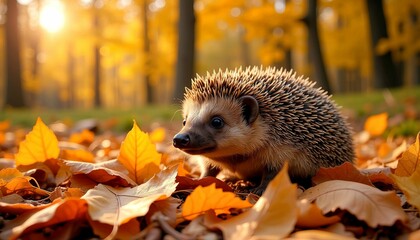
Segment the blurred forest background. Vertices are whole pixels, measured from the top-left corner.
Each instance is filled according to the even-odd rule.
[[[0,0],[0,108],[17,107],[77,108],[88,109],[96,107],[115,108],[127,108],[149,104],[168,104],[180,101],[185,87],[196,73],[204,75],[207,71],[253,65],[272,66],[292,68],[300,75],[306,75],[333,94],[347,92],[368,92],[379,88],[411,87],[420,83],[420,1],[415,0],[242,0],[30,0]]]

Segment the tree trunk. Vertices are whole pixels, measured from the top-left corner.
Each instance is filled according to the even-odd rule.
[[[27,106],[26,105],[24,100],[24,96],[22,84],[21,70],[20,53],[20,40],[18,20],[18,5],[17,0],[7,0],[7,8],[5,28],[5,34],[6,42],[5,40],[6,60],[6,91],[5,93],[6,97],[5,101],[5,105],[11,107],[16,107],[18,108]]]
[[[94,107],[98,108],[102,106],[101,97],[101,60],[100,51],[99,36],[100,38],[98,31],[96,33],[96,42],[94,46]],[[98,29],[100,28],[99,17],[96,8],[95,10],[93,22],[94,29]]]
[[[367,6],[369,18],[371,34],[371,41],[373,49],[374,75],[374,84],[376,88],[384,88],[397,87],[402,85],[402,80],[398,79],[397,75],[396,68],[393,62],[391,52],[387,52],[386,54],[380,56],[375,53],[375,49],[380,39],[384,38],[388,38],[386,22],[384,14],[383,4],[382,0],[367,0]]]
[[[176,70],[176,75],[175,88],[173,96],[173,101],[177,103],[182,100],[185,88],[191,86],[191,80],[193,76],[194,70],[195,41],[195,28],[194,1],[190,0],[179,0],[179,11],[178,34],[179,35],[178,42],[178,50]]]
[[[144,74],[144,81],[146,86],[146,90],[147,94],[146,101],[147,104],[150,104],[154,102],[154,94],[153,87],[151,82],[150,69],[151,65],[150,60],[151,59],[149,34],[148,10],[148,2],[147,0],[143,0],[143,5],[142,9],[143,15],[142,13],[143,19],[142,18],[143,26],[143,53],[146,59],[145,64],[145,68],[146,70]]]
[[[321,87],[327,92],[331,93],[331,90],[326,71],[321,49],[320,44],[318,32],[317,21],[317,0],[308,0],[307,2],[308,6],[306,22],[308,28],[309,54],[309,59],[312,65],[314,79],[318,84]]]

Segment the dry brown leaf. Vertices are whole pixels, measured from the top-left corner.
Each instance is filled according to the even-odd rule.
[[[20,236],[29,232],[32,232],[46,227],[56,225],[54,224],[64,223],[68,221],[80,221],[80,219],[84,219],[86,215],[87,207],[86,201],[79,199],[68,198],[68,199],[56,202],[36,212],[31,211],[20,215],[16,218],[10,221],[2,230],[0,234],[0,239],[16,239]]]
[[[62,162],[68,167],[70,172],[75,175],[80,174],[85,174],[91,179],[99,183],[105,183],[110,185],[129,186],[129,185],[133,186],[138,185],[127,175],[127,171],[117,160],[112,160],[100,163],[87,163],[75,161],[69,161],[67,160]]]
[[[321,167],[318,171],[316,175],[312,178],[312,182],[316,184],[320,184],[320,183],[332,180],[342,180],[349,181],[358,182],[371,186],[373,186],[369,179],[365,175],[361,174],[359,170],[352,164],[348,162],[346,162],[341,165],[336,167],[326,168]]]
[[[269,184],[265,192],[254,206],[247,211],[239,215],[224,221],[217,220],[206,215],[205,224],[211,228],[217,228],[221,230],[225,239],[235,240],[240,239],[282,239],[293,231],[297,218],[296,193],[297,188],[295,184],[291,184],[287,172],[287,163],[280,172]]]
[[[129,177],[133,180],[138,184],[140,184],[151,178],[155,174],[160,171],[159,167],[161,159],[161,154],[158,153],[154,144],[150,140],[148,135],[140,130],[135,121],[134,120],[133,128],[127,135],[124,141],[122,142],[118,159],[124,166],[129,172]]]
[[[387,226],[392,226],[395,222],[399,220],[403,222],[407,221],[407,217],[400,205],[400,200],[393,191],[385,192],[381,191],[378,189],[361,183],[338,180],[334,180],[322,183],[305,191],[299,198],[302,199],[307,199],[311,202],[314,201],[324,214],[338,210],[336,209],[346,210],[351,213],[359,219],[365,221],[370,227],[377,227],[378,225]]]
[[[230,213],[229,209],[234,208],[240,209],[247,208],[252,206],[252,204],[245,200],[242,200],[233,193],[231,192],[223,192],[223,190],[215,187],[214,183],[209,186],[205,187],[199,186],[193,190],[193,191],[186,199],[183,205],[182,210],[182,215],[186,220],[191,220],[204,213],[209,210],[214,210],[217,215],[225,213],[227,214]]]
[[[406,176],[410,176],[418,167],[419,169],[420,159],[420,133],[418,133],[416,139],[415,143],[409,146],[409,147],[402,155],[398,162],[398,163],[397,167],[395,171],[395,175],[402,177]]]
[[[150,206],[154,201],[167,198],[175,191],[176,187],[175,179],[177,172],[176,166],[172,168],[164,170],[153,177],[145,183],[132,188],[115,188],[100,184],[86,193],[82,198],[88,202],[88,211],[92,220],[111,225],[113,226],[113,230],[110,236],[115,236],[120,225],[126,223],[132,219],[137,217],[146,215]]]
[[[334,216],[328,217],[324,216],[319,208],[314,203],[310,203],[307,199],[301,199],[298,203],[298,207],[299,213],[296,225],[303,228],[314,228],[329,225],[337,222],[341,220],[338,216]]]
[[[60,150],[58,146],[58,141],[54,133],[42,122],[41,118],[38,118],[33,130],[26,135],[26,139],[20,143],[18,152],[15,157],[16,163],[17,166],[22,165],[29,165],[38,162],[43,162],[48,159],[56,159],[59,155]]]

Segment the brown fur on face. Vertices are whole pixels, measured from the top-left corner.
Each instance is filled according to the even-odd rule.
[[[183,133],[190,133],[199,135],[205,138],[210,138],[216,141],[216,148],[212,151],[201,154],[207,157],[216,159],[236,155],[247,155],[264,145],[264,137],[269,129],[263,128],[264,124],[260,124],[261,119],[257,119],[254,123],[248,125],[242,114],[242,107],[239,102],[227,99],[219,98],[200,103],[186,100],[183,105],[183,113],[185,121],[185,125],[180,132]],[[224,122],[224,127],[220,129],[214,129],[210,124],[211,119],[218,115]]]

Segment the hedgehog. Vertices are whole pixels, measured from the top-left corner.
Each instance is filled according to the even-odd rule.
[[[200,177],[217,176],[222,169],[238,179],[249,180],[257,185],[250,191],[261,195],[265,190],[269,182],[273,179],[287,161],[289,167],[288,171],[290,179],[296,183],[306,185],[321,167],[334,167],[346,162],[353,162],[354,153],[350,127],[342,115],[338,106],[326,92],[302,76],[298,77],[294,70],[277,69],[273,67],[247,67],[209,73],[204,76],[197,75],[192,81],[192,88],[186,88],[182,108],[184,120],[182,129],[173,138],[173,146],[190,155],[202,155],[202,163],[205,169]]]

